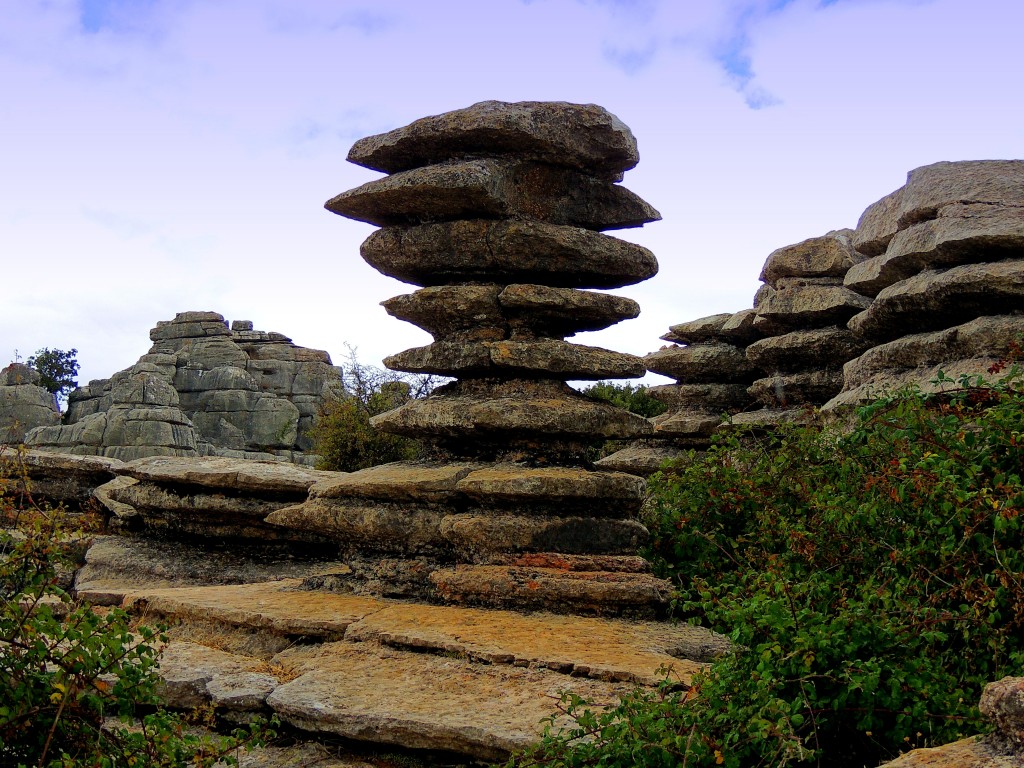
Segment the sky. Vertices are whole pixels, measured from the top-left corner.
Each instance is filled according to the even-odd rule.
[[[751,306],[763,262],[774,249],[855,224],[865,207],[903,184],[908,170],[941,160],[1024,158],[1024,1],[1009,0],[0,0],[0,366],[44,347],[78,350],[81,384],[131,366],[149,348],[148,329],[186,310],[211,310],[328,352],[340,363],[350,344],[364,365],[431,340],[425,332],[387,315],[378,302],[415,288],[379,274],[360,259],[357,249],[374,228],[324,211],[324,201],[381,175],[344,161],[355,140],[484,100],[551,100],[600,104],[628,124],[639,141],[640,163],[622,182],[662,212],[663,221],[612,233],[652,249],[661,273],[644,283],[614,291],[640,302],[641,317],[573,341],[641,355],[658,349],[669,325]]]

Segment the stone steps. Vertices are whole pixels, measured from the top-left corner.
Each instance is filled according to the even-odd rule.
[[[227,719],[244,720],[259,712],[275,712],[285,724],[316,734],[422,749],[453,751],[481,759],[500,759],[540,738],[543,718],[558,714],[558,698],[566,692],[608,705],[637,685],[653,686],[667,677],[683,685],[728,647],[727,639],[688,625],[442,606],[302,590],[300,578],[263,583],[135,590],[125,581],[123,607],[147,620],[174,623],[160,664],[169,704],[187,709],[210,701]]]

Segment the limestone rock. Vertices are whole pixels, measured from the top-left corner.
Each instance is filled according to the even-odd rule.
[[[846,276],[845,285],[855,291],[872,296],[892,284],[922,271],[982,261],[996,261],[1003,257],[1012,258],[1024,252],[1024,207],[1007,207],[978,204],[953,204],[939,210],[936,218],[926,220],[903,229],[892,239],[886,252],[855,266]]]
[[[722,415],[700,410],[689,411],[681,410],[671,413],[663,414],[653,419],[656,435],[665,437],[702,438],[710,438],[724,420]]]
[[[837,367],[837,364],[852,359],[867,349],[870,343],[856,336],[846,328],[832,327],[793,331],[787,334],[769,337],[752,343],[746,349],[746,356],[749,362],[766,372],[793,371],[811,368]]]
[[[840,278],[778,278],[774,289],[757,307],[757,316],[753,325],[765,334],[781,334],[795,330],[841,324],[870,304],[869,299],[842,286]]]
[[[760,275],[760,280],[774,287],[778,278],[791,277],[843,277],[851,266],[864,258],[855,251],[851,239],[854,231],[846,229],[828,233],[824,236],[809,239],[797,244],[778,249],[769,255]]]
[[[319,481],[310,488],[310,499],[329,499],[346,498],[401,502],[417,501],[428,502],[446,501],[454,498],[457,482],[474,470],[485,465],[469,463],[438,463],[424,462],[418,463],[400,462],[371,467],[352,473],[331,473],[332,477]]]
[[[527,158],[615,178],[638,163],[636,141],[628,127],[612,114],[597,105],[584,105],[561,102],[514,102],[484,101],[467,108],[420,119],[405,127],[357,141],[348,154],[349,161],[365,167],[390,173],[451,160],[498,154]]]
[[[31,483],[32,494],[37,501],[47,501],[53,505],[65,504],[70,510],[79,509],[91,499],[96,488],[112,480],[124,464],[119,460],[96,456],[74,455],[37,450],[26,450],[19,453],[17,459],[24,468]]]
[[[644,494],[644,486],[636,477],[612,472],[594,472],[574,468],[558,467],[531,468],[514,465],[497,465],[492,467],[477,469],[460,478],[456,484],[456,490],[481,506],[518,509],[527,512],[553,505],[569,514],[587,513],[598,516],[629,515],[638,510]]]
[[[648,370],[688,383],[712,383],[733,382],[749,380],[753,372],[741,349],[730,344],[720,343],[706,343],[682,347],[669,347],[647,355],[644,360]]]
[[[439,533],[464,559],[472,559],[484,553],[556,552],[567,555],[585,554],[608,555],[629,555],[648,541],[648,530],[639,521],[604,519],[586,516],[521,514],[478,514],[466,513],[445,516],[440,522]]]
[[[39,384],[40,377],[38,372],[21,363],[12,363],[0,371],[0,445],[21,443],[26,433],[36,427],[58,425],[61,417],[52,394]]]
[[[371,182],[332,198],[324,206],[333,213],[380,226],[418,224],[435,221],[481,218],[522,218],[595,230],[623,228],[659,220],[661,214],[626,188],[571,170],[516,160],[479,159],[444,163],[401,172]]]
[[[905,188],[901,187],[867,208],[861,216],[852,238],[852,243],[855,249],[867,256],[876,256],[883,253],[898,229],[898,220],[902,211],[902,200]]]
[[[630,445],[611,454],[595,462],[595,466],[599,469],[626,473],[636,475],[640,477],[647,477],[661,470],[666,463],[678,460],[686,454],[686,449],[675,445],[658,445],[638,443]]]
[[[385,358],[385,365],[394,370],[416,373],[429,373],[470,378],[493,377],[498,375],[525,376],[547,373],[563,379],[580,380],[639,377],[645,372],[643,360],[632,355],[550,339],[539,339],[529,341],[437,342],[425,347],[416,348]]]
[[[771,376],[754,381],[748,392],[768,408],[784,408],[803,404],[816,405],[826,402],[841,391],[844,383],[842,370],[819,369],[784,375]]]
[[[968,264],[944,270],[928,270],[896,283],[881,291],[868,308],[851,319],[849,324],[850,330],[872,339],[887,340],[909,333],[926,331],[966,321],[979,316],[1019,311],[1024,301],[1024,260],[1009,260],[987,264]]]
[[[1024,752],[1024,677],[1012,677],[1008,676],[989,684],[984,689],[979,705],[980,713],[994,724],[998,735],[1010,743],[1019,754]]]
[[[615,288],[643,281],[657,273],[658,265],[654,255],[647,248],[579,227],[560,226],[539,221],[470,219],[410,226],[386,227],[372,234],[361,246],[361,256],[372,266],[385,274],[413,284],[427,286],[469,282],[534,283],[556,287],[585,288]]]
[[[193,709],[209,702],[218,708],[236,711],[258,711],[262,709],[268,697],[281,683],[273,674],[261,670],[266,668],[266,662],[187,642],[172,642],[161,650],[159,672],[162,682],[158,694],[165,706],[181,709]]]
[[[648,389],[648,394],[666,405],[671,410],[702,407],[717,412],[737,409],[742,410],[750,401],[745,383],[708,383],[706,384],[674,384],[653,386]]]

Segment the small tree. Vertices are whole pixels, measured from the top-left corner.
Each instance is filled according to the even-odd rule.
[[[69,392],[76,387],[78,383],[76,377],[79,370],[79,365],[76,359],[77,349],[64,350],[43,348],[28,358],[27,364],[38,372],[41,378],[40,385],[53,394],[56,407],[61,411],[61,403],[65,401]]]
[[[666,405],[652,396],[645,385],[619,384],[604,381],[600,381],[581,390],[583,394],[599,399],[604,400],[638,415],[649,418],[664,413],[667,409]]]

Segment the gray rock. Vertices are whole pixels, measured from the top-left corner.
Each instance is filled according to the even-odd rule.
[[[571,170],[515,160],[480,159],[446,163],[401,172],[363,185],[330,199],[324,206],[334,213],[380,226],[404,225],[477,218],[520,218],[598,230],[632,227],[661,219],[657,211],[627,189]]]
[[[832,327],[796,331],[763,339],[750,344],[745,351],[748,361],[758,368],[769,373],[798,371],[810,368],[840,368],[843,363],[854,358],[871,346],[869,342],[855,335],[848,328]]]
[[[898,229],[898,220],[902,211],[902,201],[905,188],[901,187],[867,208],[861,216],[852,238],[853,248],[867,256],[876,256],[883,253]]]
[[[742,409],[750,403],[746,383],[706,383],[704,384],[679,384],[659,385],[648,388],[649,394],[672,410],[701,407],[705,410],[720,412],[731,410]]]
[[[529,341],[459,342],[437,342],[425,347],[415,348],[386,358],[384,363],[390,369],[415,373],[428,373],[469,378],[504,376],[527,376],[533,374],[546,374],[570,380],[599,380],[613,378],[636,378],[645,373],[644,361],[632,355],[550,339],[538,339]]]
[[[757,307],[757,315],[754,326],[764,334],[781,334],[796,330],[842,324],[871,303],[869,299],[842,286],[839,278],[779,278],[773,290]]]
[[[872,296],[894,283],[926,270],[1017,257],[1024,251],[1024,207],[1009,207],[980,204],[953,204],[940,209],[936,218],[926,220],[899,231],[891,241],[886,252],[854,267],[847,276],[843,284],[857,292]]]
[[[849,326],[854,332],[875,340],[888,340],[910,333],[934,330],[970,320],[974,317],[1018,311],[1024,304],[1024,260],[1010,260],[989,264],[968,264],[944,270],[927,270],[883,289],[866,310],[850,319]]]
[[[768,408],[786,408],[804,404],[821,405],[839,393],[843,387],[843,372],[838,369],[823,369],[784,375],[772,376],[756,380],[748,389],[749,393]]]
[[[468,559],[484,553],[555,552],[571,555],[579,554],[617,555],[633,553],[648,540],[648,531],[640,522],[633,520],[613,520],[588,517],[486,514],[463,513],[445,516],[440,523],[440,533],[459,555]]]
[[[687,449],[670,445],[635,444],[619,450],[595,462],[595,468],[632,474],[642,477],[647,477],[661,470],[667,462],[674,462],[687,454]]]
[[[760,280],[774,287],[778,278],[791,277],[842,277],[853,264],[864,258],[855,251],[851,241],[853,230],[845,229],[830,232],[821,237],[811,238],[800,243],[778,249],[769,256],[760,275]]]
[[[513,102],[485,101],[466,108],[418,120],[405,127],[357,141],[349,152],[348,160],[362,166],[390,173],[451,160],[491,155],[511,155],[569,167],[614,179],[637,164],[638,156],[635,138],[625,124],[601,107],[560,102]]]
[[[673,378],[682,383],[715,383],[744,382],[753,379],[753,369],[747,361],[742,350],[735,346],[723,343],[703,343],[684,347],[669,347],[644,356],[644,362],[648,370]]]
[[[425,286],[472,282],[515,283],[537,283],[549,286],[581,288],[615,288],[643,281],[657,273],[658,265],[653,253],[641,246],[585,229],[527,220],[474,220],[433,223],[409,227],[387,227],[372,234],[361,246],[361,254],[364,260],[382,273],[413,284]]]
[[[666,413],[656,417],[652,420],[655,428],[655,434],[662,437],[681,438],[708,438],[717,431],[724,418],[722,414],[709,412],[701,410],[682,410],[674,412]]]
[[[0,371],[0,445],[16,444],[23,443],[26,433],[37,427],[46,427],[59,424],[61,418],[53,394],[38,384],[40,377],[38,372],[22,364],[13,363]]]

